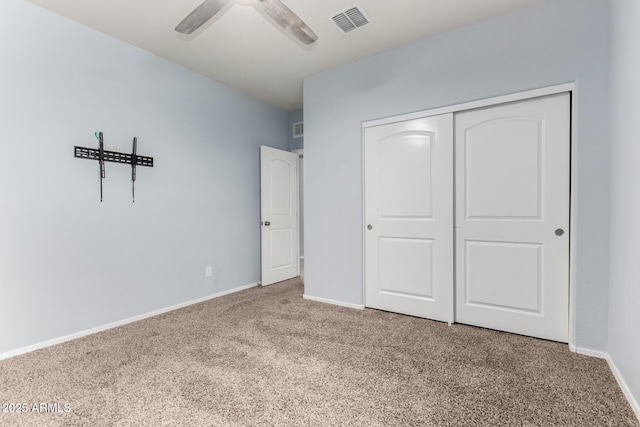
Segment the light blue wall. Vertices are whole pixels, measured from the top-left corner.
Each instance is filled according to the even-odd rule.
[[[640,51],[637,44],[640,39],[640,3],[636,0],[614,0],[612,4],[612,105],[611,208],[611,237],[609,323],[608,352],[622,374],[636,401],[640,403],[640,333],[638,329],[640,322],[640,171],[638,165],[640,150],[638,126],[638,115],[640,111]]]
[[[1,0],[0,5],[0,267],[0,353],[259,281],[260,258],[259,237],[259,144],[264,144],[287,150],[287,113],[131,46],[77,24],[21,0]],[[98,162],[73,158],[73,145],[97,146],[93,131],[104,130],[107,145],[117,145],[129,152],[133,135],[139,137],[139,153],[155,157],[155,168],[138,168],[135,205],[131,203],[130,166],[106,163],[105,202],[99,203]],[[205,280],[203,271],[208,264],[214,267],[214,278]]]
[[[303,110],[297,110],[289,113],[289,150],[301,149],[304,148],[304,137],[300,138],[293,138],[293,124],[299,122],[303,121]]]
[[[299,195],[300,207],[299,211],[300,225],[300,240],[299,244],[300,250],[300,256],[304,257],[304,178],[304,159],[300,157],[299,168],[299,174],[300,178],[299,187],[300,192]],[[303,121],[303,110],[298,110],[289,113],[289,150],[291,151],[304,148],[304,137],[293,139],[293,124],[299,122]]]
[[[361,123],[365,121],[568,82],[577,82],[577,126],[578,148],[573,154],[578,161],[576,245],[576,342],[578,346],[599,350],[606,350],[608,290],[609,199],[608,89],[609,75],[608,4],[607,0],[547,0],[529,7],[382,54],[306,79],[304,84],[305,146],[305,277],[305,291],[308,295],[357,304],[363,303],[362,244],[362,168]]]

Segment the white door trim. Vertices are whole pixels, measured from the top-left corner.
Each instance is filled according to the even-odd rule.
[[[367,121],[362,123],[362,128],[387,124],[402,121],[417,119],[437,115],[460,112],[467,110],[493,106],[501,104],[558,94],[568,92],[572,92],[576,89],[576,84],[572,82],[553,86],[536,89],[494,97],[441,107],[433,109]]]
[[[567,92],[571,94],[571,138],[570,147],[571,151],[570,193],[570,219],[569,268],[569,350],[576,352],[575,335],[576,330],[575,289],[575,251],[577,240],[577,226],[576,218],[578,185],[577,174],[578,143],[577,136],[577,117],[578,113],[577,106],[578,90],[576,81],[567,83],[478,100],[422,111],[362,122],[361,143],[361,153],[362,165],[361,169],[362,195],[362,221],[361,225],[363,256],[362,261],[362,301],[365,302],[365,262],[364,253],[365,243],[364,226],[365,222],[364,201],[364,155],[365,149],[364,128],[402,121],[415,119],[497,105]]]

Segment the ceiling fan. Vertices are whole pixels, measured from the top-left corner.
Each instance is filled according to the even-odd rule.
[[[301,19],[279,0],[251,0],[250,2],[253,6],[262,10],[287,33],[299,40],[305,45],[309,45],[315,42],[318,37]],[[190,13],[174,30],[184,34],[191,34],[222,10],[231,0],[206,0]],[[242,0],[241,3],[247,3],[247,0]]]

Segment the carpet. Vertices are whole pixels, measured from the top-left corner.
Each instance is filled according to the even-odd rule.
[[[304,300],[300,278],[269,286],[250,289],[0,362],[0,403],[7,412],[0,412],[0,426],[467,426],[640,426],[604,360],[571,353],[567,345],[464,325],[448,324],[374,310],[357,310]]]

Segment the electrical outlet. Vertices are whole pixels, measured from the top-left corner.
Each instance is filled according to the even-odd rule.
[[[116,152],[120,152],[121,150],[122,149],[118,146],[107,146],[106,149],[108,151]]]
[[[213,275],[213,271],[212,266],[207,266],[205,269],[205,277],[212,277]]]

